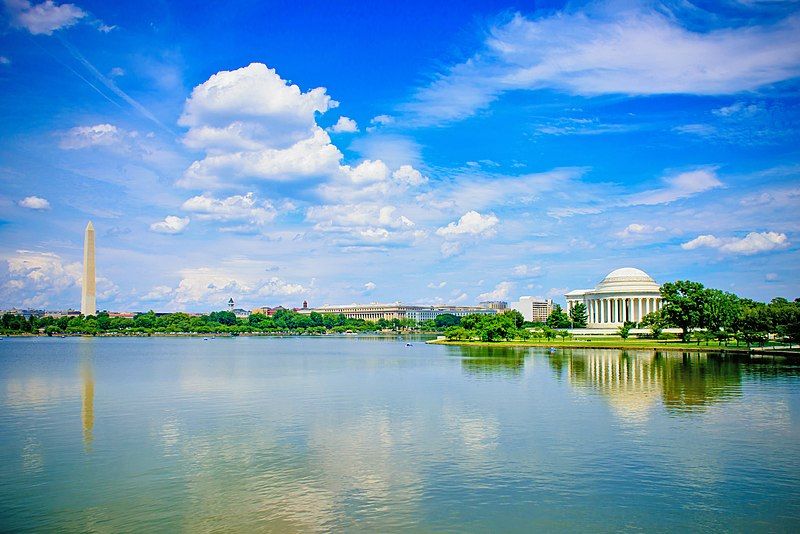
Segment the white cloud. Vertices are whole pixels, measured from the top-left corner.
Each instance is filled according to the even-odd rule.
[[[190,221],[189,217],[183,218],[172,215],[165,217],[164,221],[159,221],[151,224],[150,228],[153,232],[168,234],[178,234],[184,231]]]
[[[627,205],[652,205],[665,204],[723,186],[722,182],[716,177],[716,168],[702,168],[666,177],[663,180],[665,185],[661,188],[646,191],[629,196],[626,202]]]
[[[702,137],[708,137],[716,135],[718,132],[717,128],[709,124],[685,124],[673,128],[674,131],[684,134],[696,135]]]
[[[253,193],[249,192],[245,195],[236,195],[221,199],[218,199],[208,195],[201,195],[193,197],[185,201],[182,206],[182,210],[195,214],[198,219],[226,222],[234,221],[247,223],[251,225],[261,226],[274,220],[277,211],[268,201],[258,202]]]
[[[72,26],[88,15],[84,10],[73,4],[68,3],[59,5],[50,0],[34,5],[27,0],[6,0],[5,3],[12,16],[12,21],[15,26],[26,29],[32,34],[36,35],[40,34],[51,35],[54,31]]]
[[[0,289],[0,300],[10,305],[19,305],[27,307],[46,307],[52,299],[79,287],[82,274],[82,265],[78,262],[66,262],[56,253],[19,250],[13,256],[5,258],[7,265],[7,275]],[[118,292],[118,287],[105,277],[97,276],[98,302],[113,298]],[[73,294],[74,298],[78,299],[79,295]]]
[[[229,298],[233,298],[240,305],[244,299],[254,303],[266,297],[282,297],[298,295],[308,292],[308,288],[296,283],[291,283],[277,277],[272,277],[265,279],[254,279],[247,275],[242,275],[223,269],[203,267],[180,270],[181,279],[178,284],[171,292],[161,291],[167,295],[172,295],[171,305],[180,308],[190,304],[203,304],[212,306],[217,305],[218,309],[222,309]]]
[[[778,274],[776,273],[766,273],[765,276],[765,281],[768,282],[774,282],[779,280],[780,279]]]
[[[493,214],[483,215],[475,211],[470,211],[461,216],[457,222],[451,222],[445,227],[441,227],[437,229],[436,234],[444,237],[475,236],[479,235],[488,237],[494,234],[496,225],[499,223],[499,219]]]
[[[371,292],[375,290],[377,286],[374,282],[370,281],[364,284],[364,288],[365,292]]]
[[[713,235],[701,235],[681,245],[684,250],[692,250],[704,247],[717,249],[724,253],[749,255],[786,248],[790,244],[785,233],[771,232],[751,232],[742,238],[729,237],[725,238],[720,238]]]
[[[442,256],[445,258],[456,256],[463,252],[463,248],[461,243],[457,242],[445,242],[441,244],[440,249]]]
[[[482,301],[507,300],[510,292],[513,287],[512,283],[508,281],[503,281],[498,283],[493,290],[478,295],[477,300]]]
[[[513,274],[519,277],[530,278],[537,277],[542,275],[542,270],[541,266],[535,265],[531,265],[522,264],[516,265],[513,269]]]
[[[437,284],[432,282],[427,285],[428,288],[433,289],[440,289],[445,287],[447,283],[446,281],[442,281]]]
[[[154,287],[146,294],[139,299],[146,302],[163,301],[167,299],[172,296],[174,292],[173,288],[167,286],[162,285]]]
[[[194,162],[186,172],[180,184],[188,186],[204,186],[216,184],[222,179],[258,178],[268,180],[285,181],[335,172],[342,157],[338,149],[331,144],[327,133],[316,124],[316,113],[324,113],[338,105],[321,86],[303,93],[299,87],[284,80],[272,69],[261,63],[253,63],[248,66],[231,71],[221,71],[193,89],[191,96],[187,100],[178,124],[190,128],[183,141],[189,148],[205,151],[205,158]]]
[[[332,125],[328,130],[335,133],[354,133],[359,131],[356,121],[352,119],[345,116],[340,116],[336,124]]]
[[[726,118],[737,117],[750,117],[764,110],[761,104],[752,103],[750,104],[743,102],[737,102],[731,105],[712,110],[712,113],[717,116]]]
[[[35,196],[29,196],[19,201],[19,205],[22,207],[35,210],[45,210],[50,209],[50,205],[49,201],[43,198]]]
[[[111,77],[120,77],[125,75],[125,71],[123,68],[119,67],[113,67],[109,73]]]
[[[0,56],[0,65],[9,65],[11,64],[11,60],[8,57],[4,56]]]
[[[800,31],[800,17],[791,17],[772,25],[720,28],[709,31],[692,31],[680,25],[677,20],[649,9],[621,10],[619,5],[612,3],[610,7],[584,12],[560,12],[547,17],[527,18],[518,14],[508,21],[491,28],[483,49],[463,63],[455,65],[438,75],[430,85],[419,90],[412,101],[401,108],[419,122],[430,123],[461,119],[488,105],[506,91],[523,89],[532,90],[549,88],[575,95],[591,96],[605,94],[645,95],[656,94],[690,94],[711,95],[734,94],[795,77],[800,73],[800,42],[795,37]]]
[[[95,146],[105,146],[112,145],[119,142],[125,134],[124,132],[112,124],[105,123],[95,125],[74,127],[62,134],[59,144],[60,148],[68,150],[79,149]]]
[[[616,236],[626,240],[636,239],[645,236],[666,231],[665,227],[659,226],[654,226],[638,223],[631,223],[623,230],[615,234]]]
[[[396,214],[397,208],[391,205],[367,204],[343,204],[339,205],[323,205],[310,207],[306,213],[306,220],[315,223],[314,228],[318,232],[340,234],[348,238],[347,243],[352,244],[353,241],[371,243],[410,243],[425,236],[425,232],[415,229],[415,223],[406,216]]]

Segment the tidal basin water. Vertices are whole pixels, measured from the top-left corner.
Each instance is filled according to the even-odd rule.
[[[709,355],[617,351],[459,348],[361,336],[306,338],[33,338],[0,340],[0,531],[198,531],[530,532],[535,531],[800,531],[800,366],[782,361],[719,358]]]

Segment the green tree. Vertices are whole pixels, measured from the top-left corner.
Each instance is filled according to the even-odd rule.
[[[622,326],[618,327],[618,333],[622,339],[627,339],[630,334],[630,330],[634,327],[636,323],[629,321],[625,321]]]
[[[734,329],[734,325],[741,312],[741,305],[739,297],[731,293],[724,292],[720,290],[707,288],[704,292],[703,326],[707,329],[708,333],[721,341],[725,339],[731,334]]]
[[[660,289],[663,304],[662,311],[663,316],[668,323],[682,329],[681,339],[687,342],[691,330],[703,326],[704,320],[706,293],[702,284],[697,282],[679,280],[673,283],[668,282],[662,285]]]
[[[560,305],[556,304],[553,308],[552,312],[548,317],[546,323],[547,326],[553,329],[558,329],[569,328],[571,324],[570,318],[562,309]]]
[[[578,302],[570,311],[570,318],[572,322],[572,326],[575,328],[586,328],[588,319],[588,314],[587,309],[584,303]]]
[[[524,316],[519,311],[515,310],[505,310],[502,314],[507,316],[511,318],[517,328],[522,328],[525,322]]]
[[[658,339],[660,337],[663,330],[666,326],[666,322],[661,311],[656,310],[645,315],[639,323],[641,327],[648,328],[650,329],[651,335],[654,339]]]
[[[452,314],[442,314],[435,317],[434,320],[435,326],[440,329],[459,325],[461,321],[460,318]]]

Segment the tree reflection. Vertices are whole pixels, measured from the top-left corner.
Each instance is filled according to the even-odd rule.
[[[646,417],[653,405],[660,400],[669,412],[689,412],[701,410],[707,406],[733,396],[741,396],[742,367],[739,361],[719,356],[700,353],[690,354],[616,351],[599,349],[595,350],[567,351],[550,364],[559,375],[565,367],[571,383],[578,387],[589,387],[600,392],[608,398],[611,404],[622,416],[634,419]]]
[[[489,377],[494,376],[516,377],[521,375],[525,364],[525,356],[529,353],[528,349],[516,347],[498,347],[470,346],[459,348],[458,353],[461,358],[462,369],[472,375]]]

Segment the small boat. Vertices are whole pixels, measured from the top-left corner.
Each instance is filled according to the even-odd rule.
[[[406,343],[405,347],[406,346],[407,347],[411,347],[414,346],[410,343]]]
[[[206,341],[210,338],[205,337],[202,339]]]
[[[550,347],[549,350],[550,353],[555,353],[556,351],[557,350],[553,347]]]

